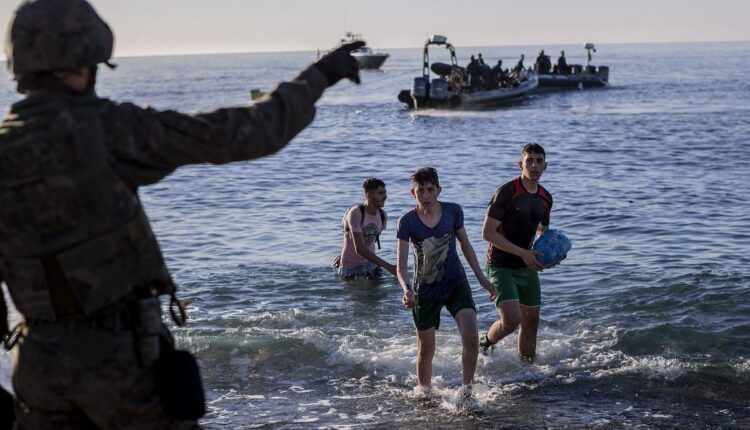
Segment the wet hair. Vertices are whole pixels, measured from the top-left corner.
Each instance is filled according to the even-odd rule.
[[[543,155],[546,160],[546,153],[543,147],[540,145],[536,143],[531,142],[524,145],[521,154],[522,159],[524,154],[535,153],[539,153]]]
[[[363,189],[365,193],[373,191],[380,187],[385,187],[385,182],[380,179],[372,177],[368,177],[364,182],[363,185]]]
[[[411,182],[413,188],[420,185],[423,185],[428,182],[433,184],[436,187],[440,187],[438,174],[435,168],[423,166],[416,170],[411,176]]]

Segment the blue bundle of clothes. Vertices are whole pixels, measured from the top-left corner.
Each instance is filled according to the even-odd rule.
[[[533,246],[533,250],[544,254],[536,258],[544,267],[549,267],[565,259],[572,246],[571,241],[557,229],[548,229],[537,239]]]

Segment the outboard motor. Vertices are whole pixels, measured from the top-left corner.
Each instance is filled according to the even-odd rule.
[[[429,89],[429,98],[437,100],[445,100],[448,96],[448,83],[445,79],[437,78],[433,79]]]
[[[599,76],[604,82],[608,82],[609,74],[609,67],[607,66],[599,66],[598,70],[599,72]]]
[[[413,85],[411,93],[412,97],[417,98],[423,98],[427,97],[429,85],[428,78],[424,77],[415,77],[413,83]]]

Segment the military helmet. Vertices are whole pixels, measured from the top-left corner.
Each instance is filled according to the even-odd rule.
[[[84,0],[25,0],[16,10],[9,25],[5,43],[5,51],[8,71],[16,79],[25,74],[39,72],[72,70],[108,61],[112,56],[114,37],[109,27],[99,16],[90,4]]]

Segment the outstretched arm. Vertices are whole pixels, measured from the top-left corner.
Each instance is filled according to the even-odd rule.
[[[456,231],[456,237],[458,240],[463,255],[480,283],[488,292],[490,296],[490,300],[494,300],[497,294],[496,288],[483,274],[474,250],[468,238],[463,226]]]
[[[366,246],[363,234],[361,231],[349,231],[352,235],[355,252],[362,257],[375,264],[385,269],[392,274],[396,276],[396,266],[389,263],[379,257]]]
[[[543,267],[536,258],[541,253],[531,250],[522,248],[509,241],[502,232],[501,226],[501,222],[489,216],[485,216],[482,235],[484,240],[488,241],[494,246],[506,252],[520,257],[529,268],[536,271],[542,271]]]
[[[344,78],[359,82],[358,65],[349,52],[365,44],[356,41],[333,50],[290,81],[279,84],[266,98],[249,106],[219,109],[209,113],[190,115],[174,111],[159,111],[152,109],[144,109],[128,103],[118,105],[113,103],[104,104],[102,110],[111,117],[112,130],[108,130],[107,140],[113,169],[134,187],[155,183],[182,165],[205,163],[219,164],[258,158],[275,153],[288,144],[297,134],[311,123],[315,114],[315,104],[326,88]]]

